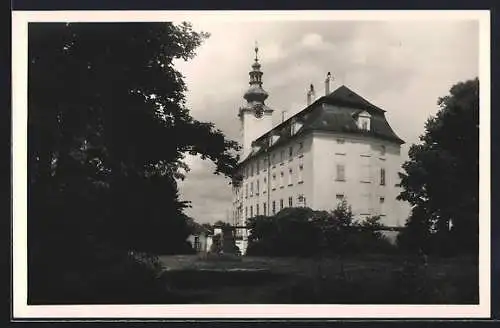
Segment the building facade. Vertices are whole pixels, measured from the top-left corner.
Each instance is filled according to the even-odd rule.
[[[284,208],[306,206],[316,210],[333,210],[341,200],[347,200],[357,220],[379,214],[384,225],[393,227],[402,226],[407,218],[409,206],[395,199],[401,190],[398,186],[401,161],[401,147],[404,143],[391,128],[385,117],[385,111],[369,102],[345,86],[341,86],[330,93],[330,72],[325,81],[325,95],[317,99],[312,84],[307,95],[307,107],[276,126],[272,126],[272,109],[265,104],[268,94],[262,87],[262,75],[256,49],[256,57],[250,73],[250,87],[244,96],[248,103],[240,108],[238,116],[241,122],[243,154],[239,167],[239,179],[233,181],[233,220],[244,226],[247,219],[259,215],[272,215]],[[239,247],[245,254],[247,232],[242,229]]]

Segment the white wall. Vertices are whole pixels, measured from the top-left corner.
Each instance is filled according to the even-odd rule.
[[[400,145],[368,137],[328,133],[314,132],[312,149],[313,159],[313,189],[314,201],[312,208],[330,210],[335,208],[337,203],[336,194],[343,195],[352,208],[354,215],[359,218],[363,218],[369,215],[383,214],[382,223],[391,226],[403,226],[409,212],[409,204],[395,200],[401,189],[395,186],[399,181],[398,173],[401,169]],[[345,168],[345,181],[336,181],[336,164],[343,164]],[[385,168],[386,174],[385,186],[380,185],[380,168]],[[381,145],[386,147],[385,155],[381,155]],[[337,143],[338,138],[344,140],[343,144]],[[380,196],[386,200],[380,205]]]

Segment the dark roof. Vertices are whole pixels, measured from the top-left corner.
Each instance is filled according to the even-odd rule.
[[[360,109],[372,110],[378,112],[384,113],[384,110],[372,104],[345,86],[343,85],[328,95],[324,97],[327,102],[333,102],[338,105],[355,106],[355,108]]]
[[[385,117],[385,110],[382,109],[372,104],[345,86],[342,86],[331,93],[318,99],[313,103],[301,111],[280,124],[254,141],[253,144],[261,147],[256,151],[252,151],[242,162],[242,163],[266,151],[280,146],[286,143],[293,138],[311,131],[317,131],[351,133],[361,135],[365,135],[402,144],[405,142],[397,136],[390,126]],[[356,116],[363,111],[367,111],[371,116],[370,131],[365,131],[358,128],[356,122]],[[292,137],[290,126],[293,121],[297,121],[302,123],[302,127]],[[277,135],[281,138],[270,147],[268,140],[271,135]]]

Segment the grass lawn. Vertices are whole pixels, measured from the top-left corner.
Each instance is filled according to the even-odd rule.
[[[344,259],[342,266],[339,259],[332,258],[319,260],[302,258],[283,258],[243,257],[232,259],[202,258],[196,255],[189,256],[160,256],[172,291],[182,296],[186,303],[211,304],[248,304],[252,303],[271,304],[301,303],[352,304],[478,304],[478,266],[474,260],[467,258],[430,258],[427,267],[414,268],[404,264],[403,258],[388,255],[368,256],[354,256]]]

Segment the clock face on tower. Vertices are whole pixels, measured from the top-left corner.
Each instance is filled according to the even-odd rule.
[[[257,105],[255,108],[254,114],[256,118],[261,118],[263,115],[263,109],[261,105]]]

